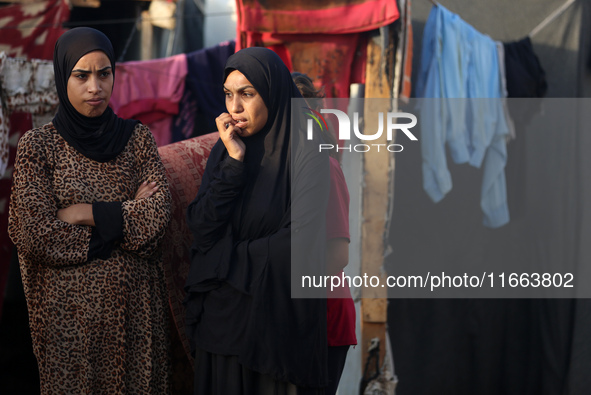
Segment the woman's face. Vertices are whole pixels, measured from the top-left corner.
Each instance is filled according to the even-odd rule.
[[[236,125],[241,130],[238,134],[242,137],[252,136],[261,130],[266,124],[268,117],[268,110],[262,98],[253,86],[240,71],[234,70],[228,75],[224,84],[225,100],[227,111],[231,116]]]
[[[110,60],[104,52],[98,50],[89,53],[80,58],[74,67],[68,80],[67,87],[68,98],[73,107],[81,114],[88,117],[97,117],[103,114],[107,107],[112,93],[113,83],[113,72]]]

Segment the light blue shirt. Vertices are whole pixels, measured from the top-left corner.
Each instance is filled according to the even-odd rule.
[[[455,163],[468,163],[477,168],[484,167],[481,194],[481,205],[484,215],[483,225],[494,228],[499,227],[509,222],[504,169],[507,161],[506,137],[509,132],[503,106],[498,54],[495,42],[488,36],[481,34],[455,14],[440,5],[432,8],[424,30],[421,61],[415,95],[424,98],[420,104],[421,148],[422,152],[423,188],[434,202],[441,201],[453,186],[446,158],[446,145]]]

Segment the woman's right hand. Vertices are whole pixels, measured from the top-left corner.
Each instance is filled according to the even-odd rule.
[[[216,118],[216,124],[221,138],[227,150],[230,157],[242,162],[244,158],[246,148],[244,143],[237,133],[241,130],[235,125],[236,123],[228,113],[223,113]]]
[[[136,192],[134,199],[134,200],[138,200],[140,199],[149,197],[153,195],[159,188],[156,184],[156,182],[152,182],[148,183],[147,181],[144,181],[140,186]]]

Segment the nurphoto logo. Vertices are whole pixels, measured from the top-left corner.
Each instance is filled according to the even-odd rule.
[[[416,116],[410,113],[398,112],[377,113],[378,119],[378,130],[373,134],[365,134],[360,132],[359,127],[359,112],[353,112],[353,128],[351,128],[351,121],[349,115],[343,111],[335,109],[320,109],[320,112],[307,107],[303,107],[307,110],[310,110],[305,113],[313,118],[307,120],[307,140],[313,140],[313,123],[315,120],[321,130],[328,129],[328,125],[322,114],[332,114],[336,116],[338,123],[338,140],[343,141],[351,140],[351,129],[358,139],[362,141],[375,141],[383,135],[384,131],[384,123],[386,123],[386,137],[388,142],[394,141],[394,130],[401,130],[411,141],[418,141],[417,137],[409,130],[413,127],[417,125],[417,120]],[[362,152],[367,152],[375,148],[379,152],[380,148],[384,148],[391,152],[400,152],[404,149],[402,145],[393,143],[385,144],[361,144],[338,146],[323,143],[319,145],[319,151],[336,149],[337,151]],[[403,123],[396,123],[406,118],[411,122]]]

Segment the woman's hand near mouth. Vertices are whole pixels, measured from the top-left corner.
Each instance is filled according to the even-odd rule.
[[[244,143],[240,137],[242,130],[238,125],[246,123],[244,122],[237,122],[227,113],[223,113],[216,118],[216,124],[222,140],[227,150],[230,157],[242,162],[244,158],[246,148]]]

